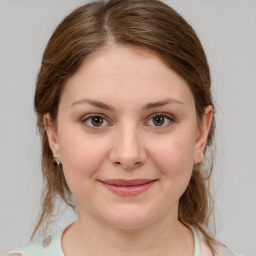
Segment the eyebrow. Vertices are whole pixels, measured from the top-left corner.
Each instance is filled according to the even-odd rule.
[[[72,108],[73,106],[82,104],[86,103],[93,106],[103,109],[105,109],[111,111],[115,111],[114,107],[110,105],[108,105],[102,102],[96,100],[86,99],[80,99],[82,100],[74,101],[71,105]]]
[[[164,106],[168,104],[184,104],[184,103],[175,99],[168,98],[168,99],[163,100],[151,103],[145,104],[147,105],[142,106],[142,110],[147,110],[158,107]]]
[[[96,107],[114,112],[115,112],[115,110],[113,106],[106,104],[100,101],[89,99],[82,99],[80,100],[74,101],[71,105],[71,107],[82,104],[86,103],[95,107]],[[161,100],[156,102],[149,103],[145,105],[143,105],[141,109],[144,111],[149,110],[153,108],[164,106],[168,104],[184,104],[184,103],[175,99],[168,98],[168,99]]]

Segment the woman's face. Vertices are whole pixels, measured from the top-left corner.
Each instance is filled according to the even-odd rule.
[[[201,161],[211,119],[211,107],[207,108],[200,124],[197,119],[193,95],[185,81],[167,66],[155,55],[144,50],[119,46],[107,49],[90,56],[67,82],[61,96],[59,107],[56,127],[51,124],[49,114],[45,115],[45,124],[51,148],[54,154],[58,155],[58,161],[62,162],[64,174],[68,185],[76,199],[79,216],[90,216],[104,223],[118,228],[133,229],[145,226],[168,217],[177,220],[179,199],[187,187],[191,176],[193,165]]]

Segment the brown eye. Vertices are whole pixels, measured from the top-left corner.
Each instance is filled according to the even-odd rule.
[[[164,127],[170,125],[173,121],[174,123],[174,118],[173,120],[172,116],[165,114],[155,114],[154,116],[150,118],[150,119],[147,123],[148,125],[158,127]]]
[[[157,126],[162,126],[163,125],[165,121],[165,117],[162,115],[158,115],[154,117],[153,118],[153,123]]]
[[[94,126],[101,126],[103,124],[104,120],[102,117],[98,116],[91,117],[91,120],[92,118],[91,122],[93,125]]]
[[[93,116],[88,116],[83,119],[82,122],[84,124],[87,126],[91,127],[95,127],[99,128],[107,125],[107,122],[105,118],[99,115],[91,115]]]

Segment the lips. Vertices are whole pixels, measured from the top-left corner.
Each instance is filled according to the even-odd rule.
[[[105,180],[100,182],[107,188],[107,189],[116,194],[123,196],[133,196],[138,195],[144,192],[150,188],[156,181],[157,180],[147,179],[136,179],[130,180],[116,179],[112,179],[110,180]]]
[[[154,181],[151,179],[141,179],[127,180],[117,179],[114,179],[110,180],[105,180],[101,182],[111,185],[122,186],[132,186],[141,185]]]

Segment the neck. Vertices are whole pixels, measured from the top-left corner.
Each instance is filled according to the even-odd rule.
[[[150,256],[163,255],[161,256],[182,255],[193,255],[194,248],[194,244],[192,232],[185,226],[178,221],[178,218],[172,218],[172,214],[165,216],[159,221],[143,227],[129,230],[113,227],[105,223],[101,222],[93,216],[78,212],[78,220],[71,225],[63,234],[62,241],[63,250],[65,255],[103,255],[105,256],[110,255],[127,256],[136,255],[143,256],[145,255]]]

